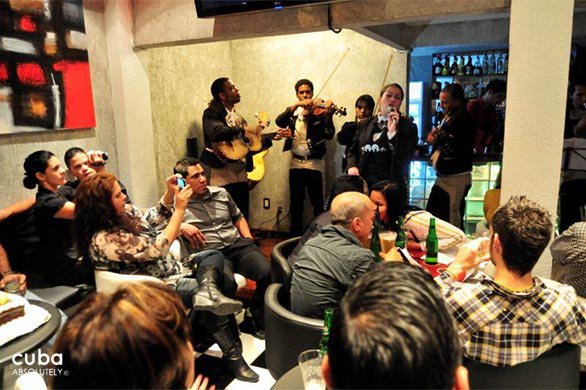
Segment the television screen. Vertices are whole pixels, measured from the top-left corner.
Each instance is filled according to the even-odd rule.
[[[296,6],[318,4],[335,2],[340,0],[292,0],[272,1],[258,0],[254,1],[234,0],[194,0],[198,18],[207,18],[230,14],[250,12],[275,9],[281,9]]]

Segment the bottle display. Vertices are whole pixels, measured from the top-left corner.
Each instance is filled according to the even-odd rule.
[[[399,248],[405,249],[407,240],[406,235],[404,229],[404,218],[401,216],[399,216],[398,221],[398,228],[396,240],[395,245]]]

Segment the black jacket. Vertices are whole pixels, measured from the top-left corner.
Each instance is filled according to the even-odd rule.
[[[475,126],[473,120],[466,110],[462,110],[443,124],[438,134],[432,153],[439,149],[440,153],[436,166],[437,173],[441,175],[449,175],[467,172],[472,170],[474,141],[475,137]]]
[[[224,168],[226,164],[214,153],[207,149],[213,149],[213,143],[232,140],[244,132],[244,127],[228,127],[226,120],[227,112],[225,107],[221,104],[215,103],[211,103],[208,108],[204,110],[203,117],[204,143],[206,148],[202,151],[201,160],[204,164],[217,169]],[[252,155],[256,153],[249,153],[246,157],[246,167],[248,171],[252,170]],[[263,149],[269,148],[272,144],[271,138],[262,136]],[[243,117],[243,125],[248,124]]]
[[[366,170],[371,171],[376,171],[378,177],[374,180],[369,180],[375,182],[381,180],[392,179],[399,180],[405,177],[408,171],[408,165],[414,154],[417,146],[418,138],[417,127],[409,118],[403,117],[399,120],[396,134],[389,143],[393,146],[389,148],[388,152],[391,156],[392,166],[376,167],[369,166],[369,154],[364,152],[363,147],[372,142],[375,131],[378,127],[378,115],[358,124],[358,129],[346,155],[348,168],[354,167],[358,167],[361,173]]]
[[[307,138],[310,150],[310,155],[307,157],[317,159],[322,157],[326,152],[326,140],[330,140],[334,137],[335,129],[331,115],[324,115],[320,116],[308,115],[307,132]],[[293,111],[288,108],[276,118],[276,124],[282,128],[290,127],[293,137],[295,134],[295,124],[298,117],[293,115]],[[291,150],[293,143],[293,138],[288,138],[285,142],[283,151],[287,151]]]

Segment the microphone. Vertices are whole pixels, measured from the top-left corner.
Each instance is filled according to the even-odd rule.
[[[387,113],[388,115],[393,112],[395,112],[395,108],[392,106],[388,106],[387,109]],[[397,121],[395,117],[392,117],[393,124],[394,123],[398,122]]]

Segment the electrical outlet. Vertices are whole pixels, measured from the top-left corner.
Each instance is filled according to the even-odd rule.
[[[263,198],[263,208],[268,210],[269,208],[270,210],[270,198]]]

